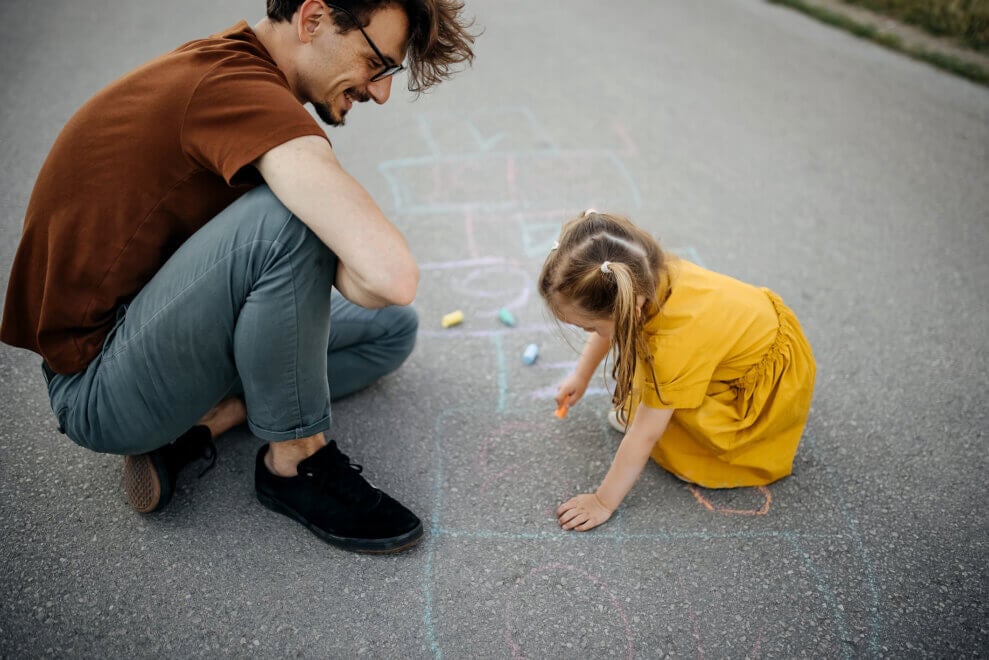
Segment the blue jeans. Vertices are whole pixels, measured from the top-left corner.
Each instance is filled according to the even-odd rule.
[[[77,444],[99,452],[126,454],[145,453],[174,440],[223,399],[239,395],[245,401],[251,433],[264,440],[279,441],[311,436],[331,426],[330,402],[364,388],[401,365],[413,349],[419,320],[411,307],[389,307],[373,311],[352,304],[332,288],[338,258],[263,185],[244,195],[188,239],[129,304],[122,308],[100,354],[81,372],[66,377],[47,372],[49,396],[60,427]]]

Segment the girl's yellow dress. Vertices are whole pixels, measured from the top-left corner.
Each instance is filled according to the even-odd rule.
[[[684,260],[671,260],[669,273],[670,295],[644,327],[646,342],[654,360],[653,368],[642,358],[637,361],[628,414],[631,420],[639,403],[652,408],[676,409],[668,426],[651,456],[663,468],[684,480],[712,489],[764,485],[789,475],[810,408],[816,369],[811,349],[793,312],[772,292],[705,269]]]

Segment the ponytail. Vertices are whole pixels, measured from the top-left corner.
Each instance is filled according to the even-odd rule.
[[[662,402],[653,367],[653,358],[648,349],[643,332],[646,321],[659,310],[669,293],[666,259],[658,243],[653,237],[626,218],[589,209],[580,216],[565,224],[558,241],[544,263],[539,279],[539,292],[555,316],[561,318],[560,305],[565,302],[574,305],[594,317],[613,320],[615,328],[612,344],[613,362],[612,374],[617,385],[612,400],[616,407],[627,405],[631,394],[637,360],[641,358],[653,372],[653,385]]]
[[[609,263],[609,269],[615,280],[616,293],[612,318],[614,323],[614,334],[612,343],[614,356],[612,376],[617,384],[611,401],[615,407],[626,405],[631,393],[637,359],[641,358],[653,369],[653,359],[644,337],[645,316],[639,305],[639,300],[632,271],[626,263]],[[653,382],[657,395],[662,399],[654,376]]]

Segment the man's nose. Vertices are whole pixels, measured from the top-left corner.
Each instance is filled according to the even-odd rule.
[[[389,99],[392,80],[391,76],[368,84],[367,89],[369,96],[378,104],[384,104]]]

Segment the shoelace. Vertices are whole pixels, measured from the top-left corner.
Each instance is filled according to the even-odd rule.
[[[353,462],[345,455],[336,448],[334,441],[331,445],[320,451],[326,453],[320,456],[320,460],[304,467],[303,474],[315,480],[320,490],[332,492],[332,493],[354,505],[361,505],[372,501],[375,505],[380,498],[379,491],[362,476],[363,466]]]

